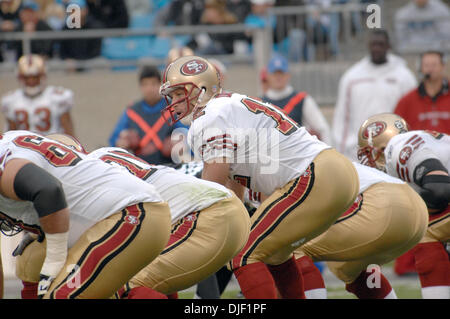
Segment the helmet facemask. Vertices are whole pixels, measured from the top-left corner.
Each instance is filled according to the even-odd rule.
[[[196,110],[202,103],[203,98],[206,91],[204,88],[200,88],[192,82],[181,83],[171,86],[168,81],[161,86],[160,90],[160,94],[163,95],[168,105],[163,111],[164,116],[166,112],[169,112],[170,118],[168,122],[169,125],[173,125],[179,121],[186,125],[190,125],[193,119]],[[184,90],[184,97],[178,99],[174,101],[171,97],[171,93],[179,89]],[[179,114],[175,111],[174,106],[181,103],[185,101],[186,103],[186,109],[183,113]]]
[[[379,169],[379,170],[384,171],[385,171],[385,165],[384,148],[379,149],[375,147],[369,145],[369,146],[362,147],[358,149],[358,153],[357,154],[359,162],[364,165]]]
[[[28,75],[30,76],[21,75],[19,76],[19,80],[22,86],[23,91],[24,91],[27,96],[33,97],[40,94],[44,89],[45,87],[45,76],[42,74],[38,75]],[[28,77],[38,77],[38,81],[36,85],[32,85],[32,86],[28,85],[26,79]]]

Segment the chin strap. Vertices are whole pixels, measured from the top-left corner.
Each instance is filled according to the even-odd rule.
[[[188,125],[190,125],[193,120],[193,116],[201,104],[202,101],[206,92],[206,88],[202,88],[198,98],[197,99],[196,103],[192,110],[192,112],[187,115],[180,120],[183,124]]]

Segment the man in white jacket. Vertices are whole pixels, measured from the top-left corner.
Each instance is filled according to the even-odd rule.
[[[340,80],[332,127],[332,134],[335,146],[337,150],[351,159],[356,161],[358,130],[364,120],[372,115],[385,112],[393,112],[399,99],[418,85],[414,75],[408,68],[404,60],[395,55],[388,53],[390,46],[388,33],[380,28],[371,32],[369,39],[369,54],[346,71]]]

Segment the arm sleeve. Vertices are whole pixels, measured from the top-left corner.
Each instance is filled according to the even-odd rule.
[[[43,169],[32,163],[30,163],[23,166],[17,173],[14,180],[14,190],[16,194],[20,199],[33,202],[34,207],[38,213],[40,218],[49,215],[67,207],[67,204],[62,186],[60,181]]]
[[[308,95],[305,100],[303,107],[303,121],[305,126],[310,128],[315,131],[320,135],[320,139],[327,144],[331,145],[332,141],[331,136],[331,131],[328,123],[314,99]]]
[[[114,147],[121,131],[129,128],[128,121],[128,117],[125,110],[122,114],[117,123],[109,139],[109,145],[112,147]]]

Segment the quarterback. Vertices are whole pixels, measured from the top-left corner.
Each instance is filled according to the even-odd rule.
[[[450,136],[438,132],[417,130],[413,131],[408,131],[407,123],[398,115],[387,113],[382,113],[368,118],[359,129],[358,138],[359,149],[358,156],[360,162],[387,172],[389,174],[405,181],[420,194],[427,206],[429,213],[429,222],[427,232],[421,241],[413,250],[415,261],[415,266],[420,279],[423,298],[450,298],[450,262],[444,244],[450,240],[450,179],[448,172],[450,165]]]
[[[63,299],[74,298],[108,298],[133,276],[157,257],[167,243],[170,233],[170,210],[154,187],[116,167],[107,164],[97,159],[90,159],[84,154],[53,140],[28,131],[9,131],[0,136],[0,218],[2,231],[9,231],[9,235],[25,230],[36,234],[38,238],[25,249],[44,252],[43,263],[36,275],[26,260],[20,263],[24,268],[16,274],[24,281],[39,282],[37,293],[39,297]],[[46,248],[33,248],[40,245]]]
[[[219,183],[231,189],[242,199],[245,186],[268,197],[252,216],[250,236],[244,247],[230,264],[246,298],[277,298],[277,288],[282,298],[304,298],[302,279],[292,252],[304,243],[324,232],[353,202],[358,194],[359,185],[356,171],[350,161],[327,145],[311,135],[276,107],[245,95],[222,92],[218,72],[208,60],[195,56],[180,57],[166,67],[160,92],[171,102],[168,106],[172,122],[180,121],[189,125],[188,142],[196,158],[204,162],[202,179]]]
[[[66,88],[47,85],[45,83],[47,71],[44,59],[40,55],[24,55],[18,60],[17,73],[19,81],[22,87],[12,92],[6,94],[1,101],[1,111],[4,115],[6,119],[6,127],[5,131],[12,130],[26,130],[45,135],[53,133],[64,133],[74,136],[74,131],[70,112],[73,105],[73,92]]]

